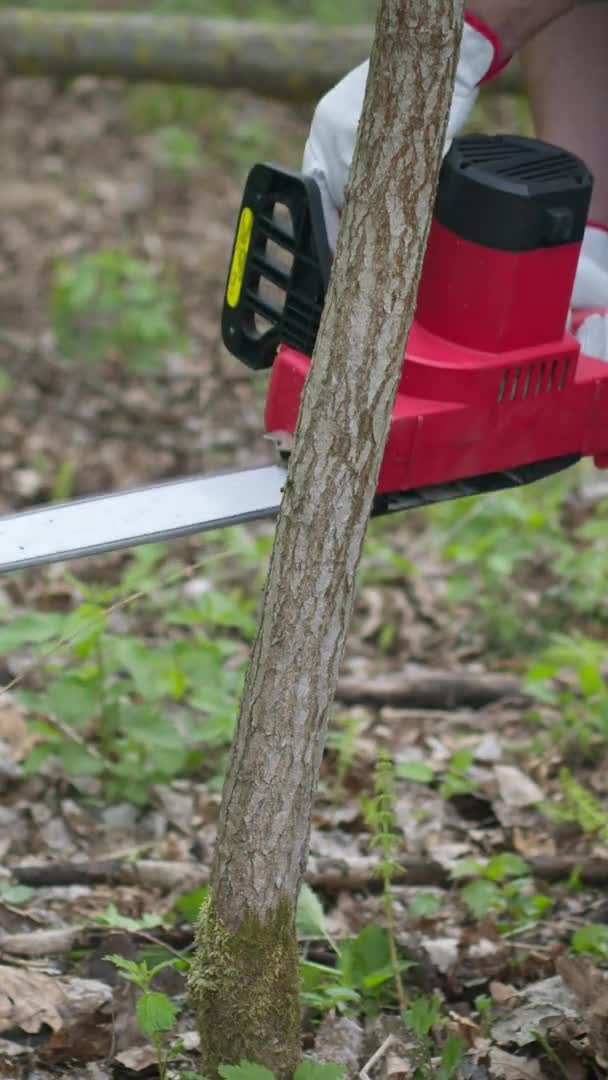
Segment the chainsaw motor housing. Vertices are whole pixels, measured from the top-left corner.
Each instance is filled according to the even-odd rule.
[[[580,159],[558,147],[532,139],[508,136],[471,135],[457,138],[443,162],[419,288],[416,313],[406,345],[403,368],[377,488],[376,510],[382,512],[527,483],[574,464],[583,455],[593,456],[597,465],[608,465],[608,365],[580,354],[579,344],[567,329],[569,307],[593,185],[592,175]],[[241,215],[250,208],[253,220],[249,250],[244,250],[237,232],[225,304],[224,341],[228,349],[252,367],[272,366],[265,410],[265,432],[281,446],[288,449],[297,424],[301,397],[320,320],[330,264],[318,189],[310,177],[298,186],[291,175],[267,165],[254,167],[255,187],[245,191]],[[268,226],[279,206],[291,221],[272,236]],[[266,279],[283,291],[270,304],[261,297]],[[239,319],[249,338],[246,349],[238,349],[239,330],[230,329]],[[269,326],[257,331],[255,318],[261,299]],[[294,327],[306,325],[307,348],[294,338]],[[279,276],[276,257],[291,260]],[[256,234],[256,207],[262,207],[260,229]],[[304,316],[306,281],[312,283]],[[271,259],[267,239],[275,244]]]

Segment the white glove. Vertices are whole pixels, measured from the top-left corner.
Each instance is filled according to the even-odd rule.
[[[321,99],[315,111],[304,154],[303,172],[315,178],[320,188],[330,248],[335,252],[339,223],[339,215],[344,206],[346,186],[348,182],[369,71],[369,60],[352,71]],[[450,112],[444,154],[448,151],[452,140],[466,122],[477,96],[479,83],[487,76],[494,63],[497,44],[491,33],[467,21],[464,26],[454,91]]]
[[[604,308],[604,312],[596,312],[588,315],[578,326],[575,331],[583,352],[600,360],[608,361],[608,230],[599,225],[589,224],[585,232],[573,291],[572,304],[576,323],[576,309]]]

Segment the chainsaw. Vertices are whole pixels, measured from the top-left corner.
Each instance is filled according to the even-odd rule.
[[[417,300],[371,514],[380,515],[532,483],[591,457],[598,468],[608,467],[608,365],[585,354],[567,327],[573,285],[594,182],[583,161],[558,147],[524,137],[470,135],[456,138],[442,165]],[[319,190],[312,177],[260,163],[248,175],[235,233],[222,310],[222,338],[229,352],[255,372],[270,368],[263,433],[277,445],[276,464],[212,475],[191,477],[32,509],[0,517],[0,572],[102,553],[278,515],[304,387],[322,315],[332,265]]]

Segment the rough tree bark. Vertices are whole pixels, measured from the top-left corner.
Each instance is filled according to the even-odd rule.
[[[320,331],[306,388],[271,560],[260,625],[253,649],[223,796],[209,898],[201,914],[190,987],[201,1035],[204,1076],[216,1076],[219,1063],[250,1059],[266,1065],[282,1078],[290,1075],[299,1057],[300,1041],[295,907],[306,864],[312,808],[331,705],[350,617],[360,557],[400,372],[404,345],[411,322],[436,187],[463,17],[463,0],[382,0],[376,27],[370,75],[353,167],[352,180]]]
[[[373,36],[372,27],[341,27],[333,29],[306,24],[264,24],[237,20],[118,14],[58,14],[32,10],[0,9],[0,73],[18,76],[53,76],[68,78],[83,74],[130,80],[151,80],[209,86],[221,89],[243,89],[282,100],[315,101],[340,78],[369,55]],[[517,64],[511,64],[501,76],[487,85],[489,90],[521,90],[521,78]]]

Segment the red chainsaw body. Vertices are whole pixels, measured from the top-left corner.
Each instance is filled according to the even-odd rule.
[[[581,243],[569,243],[528,251],[500,251],[463,238],[433,221],[420,283],[416,315],[406,345],[403,367],[377,488],[378,495],[438,485],[569,455],[592,456],[597,467],[608,467],[608,364],[581,354],[577,340],[565,329]],[[273,364],[265,412],[265,430],[268,435],[294,434],[310,358],[291,347],[281,345]]]

